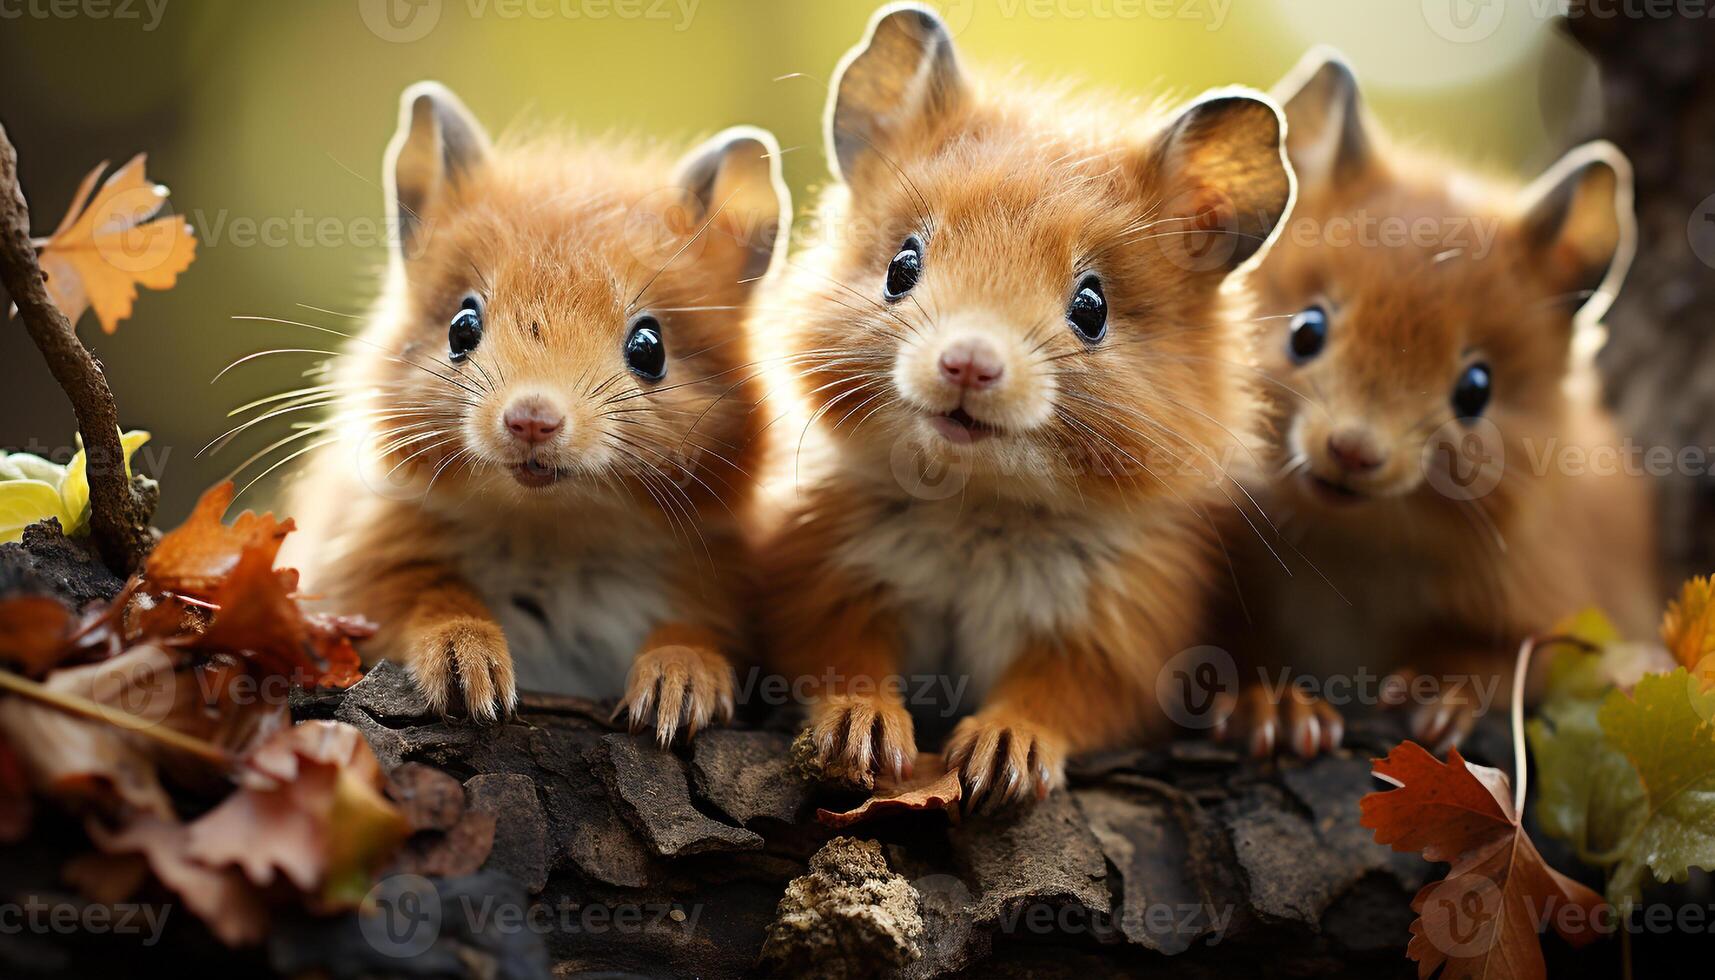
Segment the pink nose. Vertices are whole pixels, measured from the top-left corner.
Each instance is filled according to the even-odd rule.
[[[949,383],[959,387],[979,390],[994,386],[1004,375],[1004,365],[997,351],[986,341],[974,338],[956,340],[939,355],[938,366],[942,378]]]
[[[503,421],[508,431],[518,440],[532,445],[546,442],[563,426],[563,417],[539,401],[530,400],[512,404],[504,414]]]
[[[1379,450],[1367,433],[1356,430],[1342,430],[1329,436],[1327,444],[1328,451],[1339,465],[1346,470],[1355,473],[1371,471],[1381,466],[1386,456]]]

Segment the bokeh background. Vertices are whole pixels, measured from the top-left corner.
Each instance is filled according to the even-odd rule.
[[[51,232],[90,166],[147,151],[150,176],[172,188],[171,209],[187,217],[201,241],[198,258],[169,293],[143,292],[132,318],[107,337],[88,314],[78,328],[107,368],[127,428],[150,428],[156,437],[139,459],[164,485],[160,525],[178,524],[198,494],[285,431],[281,423],[200,458],[198,450],[228,427],[227,410],[297,384],[316,356],[270,355],[210,382],[222,368],[253,351],[324,346],[332,339],[307,329],[234,317],[277,317],[351,329],[373,299],[386,255],[379,173],[402,87],[432,77],[453,86],[492,130],[564,124],[593,135],[616,131],[687,142],[727,125],[746,121],[773,129],[784,147],[787,178],[800,208],[826,175],[818,129],[828,78],[839,56],[858,40],[875,4],[859,0],[0,0],[0,117],[18,148],[37,235]],[[1528,178],[1557,156],[1595,102],[1590,64],[1549,17],[1558,5],[1540,0],[941,0],[966,59],[1046,78],[1070,76],[1125,93],[1198,90],[1233,82],[1269,87],[1313,44],[1332,44],[1349,56],[1382,122],[1501,174]],[[16,321],[0,329],[0,446],[69,457],[74,417]],[[256,486],[242,503],[265,506],[285,468]]]

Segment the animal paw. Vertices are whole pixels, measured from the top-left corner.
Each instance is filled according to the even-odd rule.
[[[1256,685],[1236,695],[1222,693],[1216,707],[1216,717],[1221,719],[1212,733],[1217,742],[1243,739],[1252,758],[1267,759],[1288,751],[1306,760],[1338,748],[1343,740],[1345,724],[1339,711],[1324,701],[1296,687],[1291,687],[1278,699],[1264,686]]]
[[[815,751],[814,766],[831,777],[872,787],[877,772],[886,771],[898,782],[910,777],[917,754],[912,720],[906,708],[895,700],[880,696],[846,695],[831,695],[816,704],[811,713],[810,732]]]
[[[433,709],[444,715],[454,701],[461,698],[472,720],[488,723],[510,714],[517,704],[516,678],[505,637],[497,623],[476,617],[460,616],[436,624],[423,631],[410,649],[408,666],[419,688]]]
[[[654,729],[656,740],[665,749],[682,729],[687,739],[712,722],[725,723],[734,715],[735,673],[726,658],[714,650],[681,645],[670,645],[647,650],[638,655],[628,675],[625,692],[612,717],[626,716],[632,733]]]
[[[1038,724],[1003,711],[982,711],[961,721],[947,740],[946,754],[948,768],[960,771],[964,806],[968,813],[982,806],[993,809],[1042,799],[1065,782],[1066,739],[1058,733]]]
[[[1482,707],[1468,686],[1439,681],[1422,685],[1420,681],[1435,680],[1407,668],[1384,679],[1381,691],[1383,707],[1406,710],[1409,730],[1412,738],[1438,756],[1443,756],[1470,734],[1482,712]]]

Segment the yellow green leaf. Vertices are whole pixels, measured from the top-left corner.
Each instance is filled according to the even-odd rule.
[[[1630,696],[1618,691],[1609,695],[1599,712],[1599,724],[1608,741],[1628,757],[1642,782],[1646,815],[1626,844],[1610,877],[1609,898],[1617,904],[1639,898],[1647,869],[1659,881],[1685,881],[1690,868],[1715,869],[1715,691],[1705,690],[1685,668],[1666,674],[1652,674],[1641,679]]]
[[[63,511],[71,517],[71,522],[65,529],[67,534],[81,533],[86,523],[89,497],[86,452],[80,447],[66,467],[64,478],[60,485]],[[121,435],[121,442],[124,455],[126,478],[131,478],[130,460],[135,451],[150,439],[150,432],[135,430]]]
[[[1582,861],[1599,867],[1613,862],[1616,851],[1634,835],[1648,815],[1643,784],[1627,756],[1607,741],[1599,722],[1599,700],[1563,698],[1545,702],[1538,717],[1528,724],[1527,733],[1537,767],[1535,816],[1546,833],[1569,843]]]
[[[16,541],[21,538],[24,527],[49,517],[58,517],[64,527],[70,518],[62,511],[60,494],[54,486],[44,481],[25,479],[0,481],[0,542]]]
[[[320,897],[325,906],[331,908],[348,908],[357,906],[371,887],[375,875],[410,833],[410,828],[398,809],[379,793],[373,783],[361,778],[348,767],[339,769],[329,826],[338,829],[328,839],[327,865]]]

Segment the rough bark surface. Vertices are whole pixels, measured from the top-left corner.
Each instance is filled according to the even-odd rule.
[[[1577,3],[1566,28],[1599,64],[1603,106],[1597,130],[1585,135],[1608,138],[1629,156],[1635,169],[1639,246],[1631,271],[1606,320],[1611,337],[1599,361],[1613,402],[1628,430],[1646,447],[1697,448],[1702,460],[1674,464],[1662,483],[1661,544],[1669,582],[1715,570],[1715,393],[1715,17],[1597,16]]]

